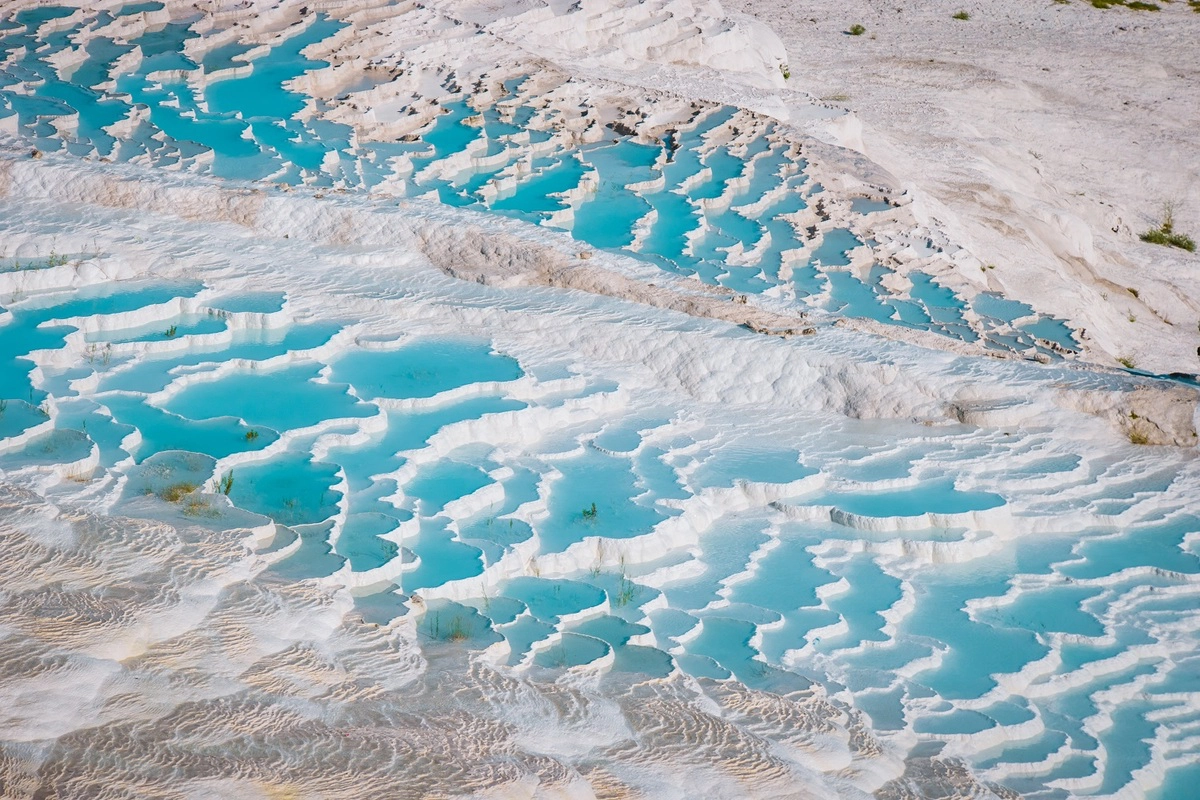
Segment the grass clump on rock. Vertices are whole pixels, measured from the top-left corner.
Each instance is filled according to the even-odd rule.
[[[1152,11],[1160,11],[1161,7],[1157,4],[1145,2],[1138,0],[1131,2],[1128,0],[1090,0],[1091,4],[1096,8],[1101,9],[1107,9],[1117,6],[1123,6],[1131,10]]]
[[[1163,216],[1159,227],[1149,230],[1138,237],[1144,242],[1183,249],[1190,252],[1195,252],[1196,248],[1195,241],[1186,235],[1175,232],[1174,227],[1174,210],[1172,204],[1167,204],[1164,208]]]
[[[853,36],[861,36],[866,32],[866,28],[862,25],[856,23],[847,30],[847,34]]]

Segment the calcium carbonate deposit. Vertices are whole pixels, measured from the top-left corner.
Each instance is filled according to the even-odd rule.
[[[1173,291],[1138,291],[1095,276],[1111,266],[1080,217],[1047,215],[1065,248],[1053,284],[1155,306],[1137,332],[1119,327],[1142,311],[1059,301],[959,235],[912,176],[902,180],[848,144],[857,118],[805,89],[794,24],[779,38],[764,3],[705,0],[563,0],[11,2],[0,3],[0,795],[6,798],[962,798],[1192,797],[1200,775],[1200,480],[1196,427],[1200,256],[1171,251]],[[1144,23],[1200,26],[1200,17],[1178,2]],[[1052,13],[1137,14],[1076,3]],[[1127,231],[1131,252],[1158,254]]]

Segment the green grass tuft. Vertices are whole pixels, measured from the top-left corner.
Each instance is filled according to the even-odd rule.
[[[970,19],[970,16],[968,12],[964,10],[961,10],[952,15],[952,18],[956,20],[966,21]]]
[[[866,28],[862,25],[856,23],[847,30],[847,34],[853,36],[861,36],[866,32]]]
[[[198,486],[194,483],[186,482],[180,482],[166,487],[159,493],[159,497],[166,502],[177,503],[197,490]]]
[[[1196,243],[1188,236],[1174,232],[1174,216],[1175,204],[1172,200],[1164,203],[1162,219],[1158,228],[1152,229],[1140,235],[1140,239],[1145,242],[1166,246],[1176,247],[1191,252],[1196,252]]]
[[[1150,230],[1140,235],[1140,239],[1145,242],[1165,246],[1176,247],[1191,252],[1196,252],[1196,243],[1190,237],[1159,228]]]

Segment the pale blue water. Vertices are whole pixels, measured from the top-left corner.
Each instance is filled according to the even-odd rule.
[[[420,341],[397,350],[353,352],[335,362],[333,378],[354,384],[360,397],[370,400],[379,397],[402,398],[424,398],[474,383],[512,381],[521,376],[521,369],[515,360],[492,352],[488,343],[445,341]]]
[[[647,533],[666,516],[663,511],[632,501],[642,493],[637,486],[631,462],[624,458],[607,455],[589,447],[580,455],[553,465],[563,476],[556,481],[550,507],[550,518],[542,535],[543,549],[549,552],[556,552],[587,537],[626,538]],[[595,504],[595,514],[590,513]]]
[[[544,141],[548,133],[527,130],[536,109],[507,101],[503,115],[497,105],[478,110],[459,99],[447,101],[441,114],[416,143],[353,142],[348,127],[318,118],[295,120],[306,100],[285,83],[325,63],[302,56],[300,51],[337,33],[344,24],[319,13],[305,29],[253,61],[249,75],[210,83],[199,95],[183,80],[152,83],[145,76],[155,70],[180,74],[230,69],[248,46],[234,41],[210,50],[199,65],[180,54],[185,41],[198,35],[185,22],[172,22],[132,40],[146,56],[135,72],[116,76],[119,95],[102,95],[94,90],[128,46],[103,36],[90,42],[87,61],[64,80],[44,59],[56,49],[69,46],[67,31],[54,34],[6,77],[31,80],[29,95],[0,90],[0,106],[19,114],[22,127],[46,151],[63,147],[44,118],[80,111],[79,139],[67,145],[79,156],[95,151],[122,159],[144,156],[164,166],[189,166],[208,150],[215,155],[210,171],[223,178],[370,186],[388,177],[387,157],[404,152],[412,156],[411,192],[433,192],[448,205],[477,207],[538,222],[564,207],[557,194],[578,186],[585,172],[594,174],[600,185],[577,209],[570,234],[590,246],[615,250],[631,246],[631,225],[653,208],[659,214],[640,250],[667,271],[684,273],[749,294],[764,292],[779,282],[780,252],[802,244],[791,224],[778,216],[799,209],[824,187],[806,181],[806,163],[772,141],[778,132],[770,125],[742,151],[707,144],[706,137],[730,121],[735,110],[718,106],[664,139],[666,163],[658,164],[664,150],[615,133],[606,141],[536,158],[515,189],[485,205],[479,191],[522,152],[509,138],[527,131],[534,141]],[[982,332],[962,319],[965,301],[915,275],[911,301],[892,297],[878,282],[879,270],[867,287],[836,269],[849,263],[845,253],[862,243],[844,227],[827,231],[810,264],[794,264],[793,283],[801,300],[822,293],[827,277],[833,292],[824,310],[921,328],[972,342]],[[1042,316],[1013,333],[992,331],[1013,318],[1009,308],[978,297],[974,302],[988,346],[1021,351],[1034,348],[1057,359],[1057,353],[1034,342],[1034,336],[1075,351],[1073,333],[1060,321]],[[469,148],[486,155],[506,154],[502,163],[445,177],[422,176],[422,169]],[[116,141],[103,129],[130,112],[130,102],[148,106],[151,119],[126,140]],[[734,193],[734,208],[705,214],[696,203],[721,196],[732,179],[748,174],[750,183]],[[725,264],[727,247],[751,248],[769,236],[769,243],[754,266]],[[626,189],[627,184],[650,179],[661,171],[666,189],[645,195]],[[782,184],[790,188],[763,212],[739,212]],[[852,212],[867,215],[892,207],[886,201],[855,198]],[[19,27],[0,37],[0,49],[36,41]],[[703,224],[708,231],[696,238],[694,254],[684,253],[685,236]],[[33,23],[69,12],[61,8],[15,19]],[[707,178],[683,191],[683,180],[705,169]],[[119,14],[134,14],[154,4],[127,5]],[[340,155],[337,167],[324,165],[330,151]],[[509,91],[518,91],[524,81],[512,79]],[[157,130],[167,137],[160,143],[151,138]],[[478,115],[483,124],[467,124],[467,118]]]
[[[954,514],[993,508],[1003,505],[1003,498],[993,493],[960,491],[955,488],[952,480],[941,480],[910,490],[867,492],[845,496],[828,497],[819,502],[828,502],[847,512],[871,517],[908,516],[918,516],[925,513]]]

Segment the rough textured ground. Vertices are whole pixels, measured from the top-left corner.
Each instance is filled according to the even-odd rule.
[[[809,125],[814,133],[859,150],[894,173],[915,195],[917,209],[988,264],[986,280],[1010,295],[1080,321],[1101,357],[1132,359],[1140,367],[1163,372],[1200,370],[1200,255],[1142,243],[1136,237],[1161,219],[1164,203],[1175,203],[1176,229],[1200,238],[1200,16],[1180,1],[1157,12],[1094,8],[1090,3],[1017,0],[1001,4],[822,2],[775,3],[762,0],[725,0],[726,8],[749,13],[770,25],[787,46],[792,85],[853,112],[851,117]],[[867,29],[860,37],[845,34],[856,22]],[[959,9],[970,13],[967,21],[952,18]]]

